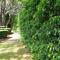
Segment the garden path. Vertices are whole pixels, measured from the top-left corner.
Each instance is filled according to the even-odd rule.
[[[7,38],[0,39],[0,60],[32,60],[31,55],[27,48],[25,46],[20,40],[20,35],[18,33],[15,33],[8,35]]]

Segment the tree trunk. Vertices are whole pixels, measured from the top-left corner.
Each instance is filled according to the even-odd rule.
[[[2,26],[2,17],[0,13],[0,26]]]
[[[1,7],[1,16],[2,24],[4,27],[5,21],[5,7],[6,3],[5,0],[0,1],[2,2]]]

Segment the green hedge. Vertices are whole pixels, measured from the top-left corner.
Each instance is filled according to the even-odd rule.
[[[59,14],[59,10],[60,6],[58,6],[58,0],[38,0],[40,1],[36,0],[37,1],[33,0],[27,0],[23,2],[25,8],[22,8],[20,11],[20,22],[19,20],[20,24],[20,27],[19,25],[20,29],[20,30],[23,41],[30,50],[34,59],[35,60],[60,60],[60,46],[59,48],[60,44],[60,16],[58,16]],[[58,9],[56,9],[57,6]]]
[[[7,37],[7,36],[9,33],[10,28],[2,27],[0,27],[0,38]]]
[[[0,30],[0,38],[7,37],[8,31],[6,30]]]
[[[49,21],[48,21],[44,23],[43,24],[39,31],[38,30],[33,38],[34,41],[35,39],[36,43],[34,43],[34,44],[31,50],[32,50],[33,55],[34,53],[34,58],[37,60],[60,60],[60,46],[59,48],[60,44],[60,16],[57,16],[50,18]],[[38,38],[38,39],[37,40],[37,38]],[[36,46],[36,47],[35,48],[35,46]]]
[[[24,37],[24,41],[27,45],[32,53],[33,57],[34,55],[34,60],[60,60],[60,46],[59,48],[60,44],[60,17],[56,16],[51,18],[50,17],[49,21],[48,21],[44,23],[43,24],[41,28],[40,26],[40,29],[36,31],[36,33],[34,35],[30,36],[31,35],[30,31],[26,31],[28,32],[24,31],[24,33],[22,32],[23,33],[22,36]],[[30,34],[27,33],[29,32]],[[27,26],[28,26],[28,25],[27,24]],[[30,30],[31,30],[31,29],[30,28]]]

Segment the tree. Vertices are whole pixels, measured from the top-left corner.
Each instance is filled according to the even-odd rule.
[[[21,7],[21,3],[20,3],[15,0],[1,0],[0,3],[0,17],[1,15],[0,20],[1,18],[0,22],[0,26],[2,25],[5,26],[3,25],[7,26],[9,23],[13,15],[14,17],[20,9]],[[5,17],[8,13],[8,19],[6,23],[5,18]]]

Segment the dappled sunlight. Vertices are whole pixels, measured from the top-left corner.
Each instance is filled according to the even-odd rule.
[[[4,48],[2,47],[0,50],[0,57],[1,59],[5,58],[4,59],[12,60],[16,59],[15,60],[25,59],[24,58],[26,59],[30,57],[30,55],[28,51],[27,52],[25,46],[22,45],[21,47],[17,46],[15,46]]]
[[[31,60],[31,58],[30,54],[28,50],[25,46],[21,41],[17,41],[19,40],[19,34],[15,33],[14,34],[7,36],[11,38],[7,38],[7,39],[2,41],[0,44],[0,60],[29,60],[30,59]]]
[[[3,42],[6,44],[10,43],[8,44],[15,42],[13,43],[18,42],[20,35],[18,33],[15,33],[8,35],[7,38],[3,39],[0,39],[2,43]]]
[[[0,54],[3,53],[12,52],[16,52],[21,48],[19,47],[13,47],[15,46],[8,48],[1,48],[0,50]]]
[[[23,54],[22,58],[23,57],[21,60],[31,60],[30,56],[31,58],[31,55],[29,54]]]
[[[11,35],[8,35],[8,37],[13,37],[7,40],[10,40],[19,39],[20,35],[17,33],[15,33]]]

